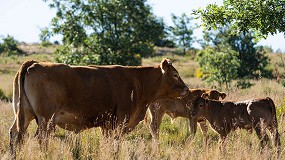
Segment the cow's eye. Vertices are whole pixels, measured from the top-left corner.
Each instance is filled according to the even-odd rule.
[[[177,74],[172,75],[175,77],[173,78],[179,78],[179,75]]]

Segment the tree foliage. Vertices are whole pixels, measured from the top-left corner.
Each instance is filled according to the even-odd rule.
[[[213,28],[215,29],[219,27],[219,26],[223,26],[229,23],[231,24],[231,32],[238,33],[248,31],[252,29],[258,35],[266,36],[269,34],[275,34],[278,32],[285,32],[285,17],[284,19],[285,11],[285,0],[223,0],[223,6],[219,6],[215,4],[211,4],[206,7],[206,9],[199,9],[193,12],[197,15],[202,19],[204,27],[209,29]]]
[[[231,35],[228,40],[228,42],[231,46],[233,50],[234,50],[240,53],[239,54],[240,66],[238,70],[238,74],[240,78],[258,78],[265,77],[269,78],[273,76],[272,75],[270,68],[269,70],[269,63],[270,61],[264,49],[260,48],[258,50],[256,43],[255,41],[254,43],[254,38],[253,33],[249,32],[244,33],[244,32],[237,35]]]
[[[98,64],[111,64],[136,65],[140,64],[140,56],[147,56],[151,54],[154,43],[158,41],[159,38],[163,36],[164,25],[163,21],[152,14],[150,6],[146,4],[146,0],[139,0],[135,1],[131,0],[113,0],[109,1],[101,0],[92,0],[88,1],[82,0],[68,0],[64,1],[58,0],[48,0],[50,8],[55,8],[57,11],[56,15],[52,20],[50,28],[41,30],[44,35],[41,36],[44,41],[46,36],[52,36],[55,34],[61,34],[63,37],[63,42],[65,46],[63,50],[64,53],[60,55],[60,59],[66,54],[85,54],[81,57],[87,57],[85,55],[95,55],[99,57]]]
[[[18,41],[14,39],[15,38],[9,35],[5,36],[7,37],[2,37],[2,42],[0,44],[0,54],[4,54],[8,56],[13,55],[18,55],[23,54],[23,51],[22,50],[18,48]]]
[[[272,72],[269,66],[269,59],[264,49],[257,46],[254,40],[254,32],[242,32],[238,34],[231,34],[230,27],[226,26],[225,27],[221,27],[216,31],[204,31],[204,40],[201,45],[204,47],[211,46],[218,48],[220,50],[225,46],[229,45],[231,49],[239,53],[238,58],[240,62],[240,66],[238,69],[238,78],[254,78],[265,77],[269,78],[272,76]]]
[[[180,17],[173,14],[171,15],[172,21],[174,25],[170,27],[170,31],[172,32],[174,41],[182,50],[183,48],[183,53],[184,55],[187,49],[191,49],[194,41],[195,39],[193,36],[193,31],[195,28],[195,27],[192,23],[193,18],[192,17],[188,17],[184,12]]]
[[[223,46],[225,47],[219,47],[222,49],[220,50],[217,49],[219,48],[209,47],[199,51],[197,55],[197,60],[201,66],[202,78],[204,80],[208,83],[212,84],[213,82],[217,82],[220,88],[221,88],[223,84],[225,84],[227,88],[227,90],[232,81],[238,77],[238,69],[239,65],[238,52],[237,52],[233,50],[228,46],[227,47]]]

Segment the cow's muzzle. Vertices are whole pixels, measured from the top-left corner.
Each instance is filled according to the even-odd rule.
[[[185,87],[180,93],[180,98],[184,98],[185,97],[189,94],[189,90],[188,87]]]
[[[190,111],[190,118],[196,118],[197,114],[195,111]]]
[[[189,118],[196,118],[197,114],[198,113],[194,110],[193,105],[193,101],[189,100],[186,104],[186,106],[188,110],[189,114]]]

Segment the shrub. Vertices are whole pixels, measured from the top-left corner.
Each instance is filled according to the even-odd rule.
[[[284,99],[282,104],[280,105],[282,106],[276,107],[276,111],[277,117],[280,117],[284,115],[285,111],[285,99]]]
[[[210,84],[213,84],[213,82],[218,82],[220,89],[224,83],[225,83],[227,90],[232,80],[236,79],[238,76],[237,70],[240,66],[238,58],[238,52],[237,52],[226,46],[223,46],[219,52],[216,48],[214,48],[208,47],[203,50],[199,51],[197,55],[197,61],[198,61],[201,68],[202,74],[202,80],[206,80],[205,81]]]
[[[110,51],[106,53],[98,54],[94,54],[93,52],[89,52],[85,50],[81,49],[74,49],[70,47],[63,46],[59,48],[58,48],[55,53],[56,53],[55,60],[57,62],[73,65],[92,65],[90,64],[97,65],[108,65],[112,64],[127,65],[132,65],[132,66],[141,64],[141,58],[139,54],[121,53],[117,53]]]
[[[241,89],[245,89],[249,88],[255,84],[249,82],[248,80],[242,79],[243,80],[238,80],[236,85],[237,87],[237,88]]]
[[[12,100],[12,95],[6,96],[3,90],[0,88],[0,100],[8,102],[11,102]]]
[[[3,53],[1,54],[5,53],[8,56],[15,55],[19,55],[25,53],[22,50],[17,47],[18,43],[19,42],[15,40],[12,36],[8,35],[7,37],[3,37],[2,39],[3,43],[0,44],[0,54]]]
[[[41,44],[41,46],[45,47],[49,47],[53,45],[51,42],[47,41],[42,41]]]

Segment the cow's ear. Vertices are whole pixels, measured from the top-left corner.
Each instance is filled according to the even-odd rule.
[[[226,93],[222,92],[221,91],[220,96],[223,100],[227,95]]]
[[[209,97],[209,93],[204,93],[200,96],[203,98],[208,98]]]
[[[160,66],[163,73],[167,72],[168,66],[173,64],[172,63],[169,59],[164,59],[163,61],[162,59]]]

